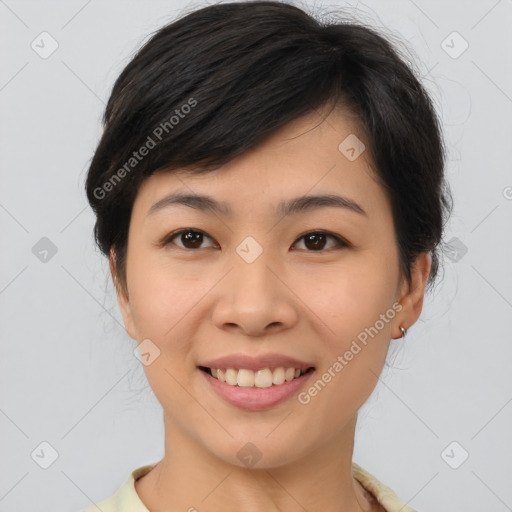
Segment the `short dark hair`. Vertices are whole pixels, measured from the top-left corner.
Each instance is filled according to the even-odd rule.
[[[423,251],[432,254],[432,267],[428,284],[432,284],[439,267],[439,246],[451,199],[444,177],[445,150],[439,121],[431,100],[412,68],[388,39],[363,24],[342,20],[338,23],[322,22],[298,7],[277,1],[251,1],[210,5],[190,13],[156,31],[135,55],[116,80],[103,117],[104,131],[91,162],[86,181],[87,198],[97,217],[94,229],[96,243],[105,255],[115,250],[117,274],[126,292],[126,249],[132,207],[141,182],[159,169],[191,169],[198,173],[207,173],[256,146],[284,125],[323,106],[343,107],[354,113],[367,139],[375,173],[388,195],[392,210],[402,275],[410,280],[413,259]]]

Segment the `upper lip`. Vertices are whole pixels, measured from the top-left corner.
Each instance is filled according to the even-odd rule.
[[[243,354],[234,354],[202,362],[199,366],[216,369],[230,368],[237,369],[250,369],[254,371],[266,368],[273,369],[280,367],[289,368],[297,368],[304,370],[314,366],[310,363],[306,362],[294,358],[279,354],[269,353],[258,356],[254,356]]]

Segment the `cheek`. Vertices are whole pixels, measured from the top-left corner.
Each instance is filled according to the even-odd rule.
[[[362,397],[366,397],[373,387],[385,361],[391,337],[392,322],[400,306],[394,301],[395,293],[395,281],[398,275],[393,262],[372,257],[367,259],[361,267],[351,269],[351,272],[344,272],[323,281],[323,284],[317,286],[311,300],[315,301],[312,308],[327,325],[324,349],[326,353],[325,364],[320,373],[330,370],[337,375],[333,388],[344,387],[350,382],[350,389],[358,389]]]
[[[196,312],[198,303],[205,292],[205,285],[194,279],[190,279],[162,267],[149,258],[142,258],[132,260],[130,279],[130,305],[134,323],[141,339],[149,339],[157,348],[158,356],[143,368],[153,392],[165,411],[178,411],[186,417],[186,414],[199,414],[194,408],[193,402],[186,391],[191,385],[190,367],[192,331],[197,322],[189,321]]]
[[[377,271],[374,275],[349,274],[318,289],[318,298],[315,305],[321,306],[319,315],[328,327],[328,335],[324,336],[322,364],[317,370],[317,375],[299,398],[313,416],[320,418],[325,418],[333,432],[346,422],[363,404],[374,390],[386,359],[390,339],[392,321],[396,314],[396,310],[393,306],[394,290],[390,284],[390,280],[383,272],[379,280]]]
[[[397,271],[393,262],[380,261],[367,259],[360,265],[354,266],[339,270],[317,282],[313,292],[308,294],[315,307],[315,309],[335,333],[357,335],[357,331],[374,324],[381,313],[385,313],[392,306],[396,290]]]
[[[177,330],[174,326],[194,309],[201,297],[205,292],[205,281],[193,276],[187,276],[175,269],[168,268],[160,261],[152,260],[149,256],[145,258],[138,258],[134,255],[129,282],[131,310],[134,322],[140,335],[149,338],[161,339],[172,337],[173,332]]]

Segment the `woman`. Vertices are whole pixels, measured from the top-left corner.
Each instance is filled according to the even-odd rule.
[[[450,204],[444,180],[444,151],[438,120],[424,88],[388,41],[371,29],[351,23],[329,24],[319,22],[295,6],[271,1],[217,4],[195,11],[156,32],[119,75],[106,108],[104,132],[89,169],[86,186],[89,201],[96,215],[95,236],[100,249],[108,256],[126,331],[136,341],[147,378],[164,411],[165,455],[161,461],[133,470],[114,496],[87,509],[123,512],[253,510],[278,511],[413,511],[390,489],[352,460],[357,412],[374,389],[385,361],[390,339],[401,338],[420,315],[426,289],[433,283],[438,267],[438,246]]]

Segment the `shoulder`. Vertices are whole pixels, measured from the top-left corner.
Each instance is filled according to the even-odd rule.
[[[138,496],[134,485],[136,480],[150,471],[157,463],[153,463],[138,468],[131,472],[118,489],[115,494],[110,497],[95,503],[89,507],[79,512],[98,512],[99,509],[103,512],[123,512],[127,510],[131,512],[149,512]]]
[[[374,476],[356,463],[352,461],[352,471],[353,475],[361,484],[365,489],[373,495],[378,503],[383,507],[386,512],[420,512],[406,505],[396,494],[393,490],[384,484]]]

